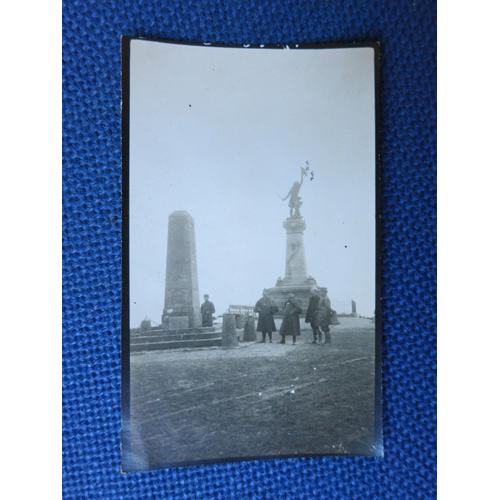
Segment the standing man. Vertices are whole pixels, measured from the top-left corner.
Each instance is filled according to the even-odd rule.
[[[321,299],[318,288],[315,288],[312,295],[311,295],[306,313],[305,322],[310,324],[313,331],[313,344],[316,344],[319,337],[319,344],[322,340],[322,333],[320,329],[320,305]]]
[[[296,336],[300,335],[300,321],[299,317],[302,312],[300,305],[293,294],[289,294],[288,298],[284,305],[284,310],[282,323],[280,329],[280,334],[282,338],[281,343],[286,344],[285,339],[286,335],[292,335],[294,346],[296,342]]]
[[[269,336],[269,342],[272,343],[272,332],[276,331],[276,328],[273,315],[278,312],[278,308],[271,298],[263,294],[262,298],[258,300],[254,309],[259,315],[257,326],[257,331],[262,333],[262,339],[259,343],[265,343],[266,339],[266,332]]]
[[[202,327],[213,327],[213,315],[215,312],[215,308],[213,303],[209,301],[209,295],[205,293],[204,297],[204,301],[202,305],[201,305]]]

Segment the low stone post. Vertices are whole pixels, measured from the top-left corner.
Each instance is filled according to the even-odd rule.
[[[244,327],[244,333],[243,340],[247,342],[254,341],[256,340],[256,336],[255,321],[253,315],[249,315],[246,317],[246,321]]]
[[[236,327],[237,329],[241,329],[244,328],[245,320],[245,316],[241,314],[236,314],[235,317]]]
[[[238,346],[238,341],[236,329],[236,322],[234,314],[223,314],[222,337],[221,347],[225,348],[229,348]]]

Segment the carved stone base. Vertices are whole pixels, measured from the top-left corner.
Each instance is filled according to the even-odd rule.
[[[283,314],[284,304],[292,292],[300,303],[304,316],[308,306],[309,301],[314,289],[317,288],[321,291],[323,290],[327,291],[326,288],[317,286],[315,280],[313,280],[312,284],[310,280],[308,282],[301,285],[287,284],[283,284],[264,290],[264,294],[272,299],[276,304],[279,309],[278,315]]]
[[[171,316],[166,318],[163,325],[165,326],[167,330],[172,330],[189,329],[189,316]]]

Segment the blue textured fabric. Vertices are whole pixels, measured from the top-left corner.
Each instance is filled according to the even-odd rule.
[[[436,6],[433,0],[341,1],[218,1],[174,0],[170,1],[68,0],[63,5],[63,481],[64,498],[346,498],[350,499],[435,498],[436,463],[435,440],[436,352],[435,314],[436,244]],[[340,457],[251,461],[125,474],[120,474],[120,381],[121,181],[120,38],[121,34],[236,43],[278,43],[377,40],[381,42],[381,88],[382,110],[381,145],[383,181],[382,208],[383,223],[384,419],[385,456],[381,458]]]

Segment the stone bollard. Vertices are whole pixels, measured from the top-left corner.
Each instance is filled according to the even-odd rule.
[[[238,329],[242,329],[244,328],[245,320],[245,316],[241,314],[236,314],[235,317],[236,328]]]
[[[246,318],[246,320],[244,328],[244,333],[243,340],[247,342],[254,341],[256,341],[256,337],[255,320],[253,316],[249,314]]]
[[[236,330],[236,324],[235,315],[231,314],[223,314],[222,337],[221,347],[225,348],[229,348],[238,346],[238,340]]]

